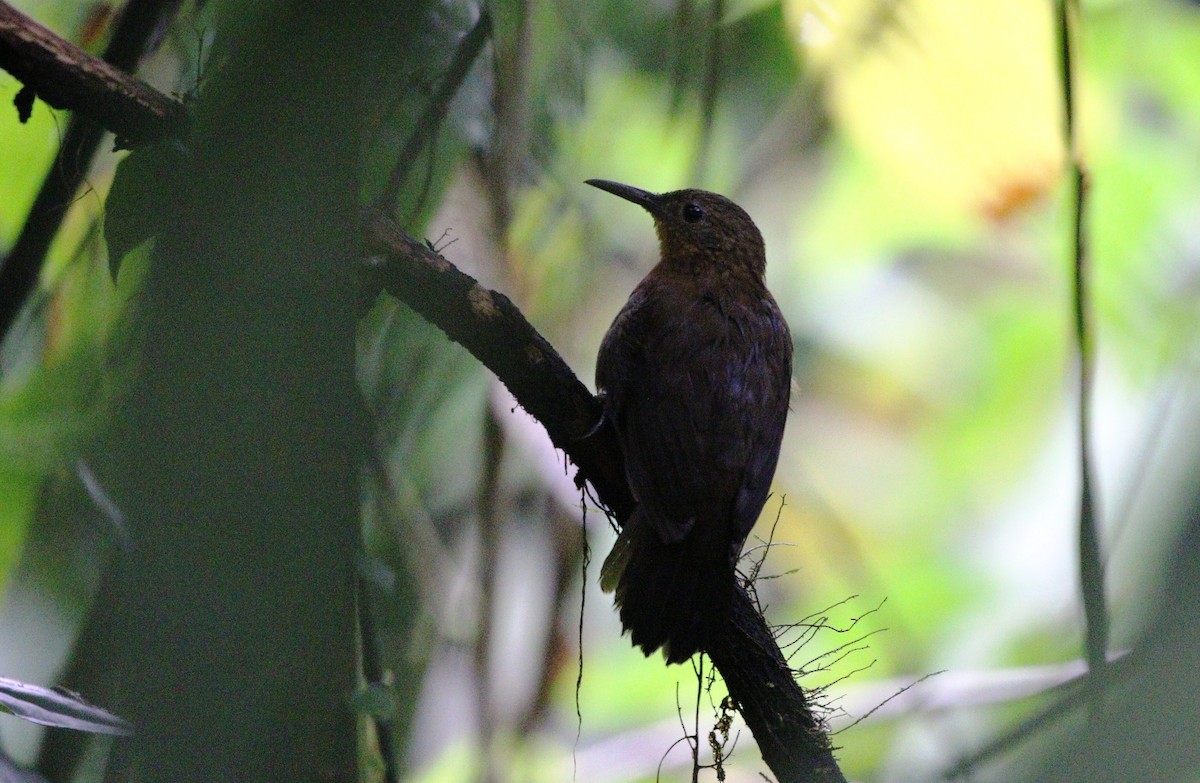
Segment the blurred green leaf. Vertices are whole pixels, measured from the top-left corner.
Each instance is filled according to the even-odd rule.
[[[43,478],[39,471],[19,467],[10,463],[0,465],[0,596],[9,582],[9,577],[21,551],[29,524],[34,515]]]
[[[36,101],[28,123],[20,124],[11,103],[22,85],[5,72],[0,72],[0,166],[4,172],[3,181],[4,198],[0,198],[0,247],[7,247],[15,238],[24,220],[53,157],[58,140],[65,126],[63,115]]]
[[[141,147],[125,157],[117,167],[106,202],[104,231],[110,274],[115,282],[125,254],[153,237],[159,232],[163,215],[171,213],[181,186],[186,152],[178,141],[168,140]]]
[[[391,720],[395,717],[396,711],[395,696],[391,688],[381,683],[369,683],[354,694],[351,700],[352,706],[356,713],[387,721]]]
[[[133,733],[132,726],[125,720],[103,709],[88,703],[77,694],[61,688],[47,688],[0,677],[0,709],[24,720],[52,727],[67,728],[94,733],[123,736]]]

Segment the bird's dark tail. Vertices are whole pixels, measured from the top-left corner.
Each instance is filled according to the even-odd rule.
[[[668,663],[682,663],[703,648],[715,629],[727,621],[734,583],[734,572],[728,544],[704,540],[703,530],[694,530],[679,543],[665,544],[651,523],[636,511],[627,522],[601,569],[601,587],[606,592],[615,592],[615,600],[624,629],[630,633],[633,644],[649,655],[661,647]]]

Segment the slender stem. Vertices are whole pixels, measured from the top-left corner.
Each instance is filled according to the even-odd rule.
[[[722,55],[722,23],[725,13],[725,0],[713,0],[708,21],[708,31],[709,37],[703,82],[701,88],[701,115],[700,140],[692,173],[693,180],[698,183],[702,181],[707,168],[707,159],[710,152],[723,64]]]
[[[941,779],[947,781],[970,776],[1000,755],[1014,750],[1019,744],[1062,731],[1056,725],[1090,703],[1093,695],[1103,689],[1107,684],[1131,673],[1130,657],[1126,655],[1107,663],[1103,670],[1088,670],[1042,693],[1052,696],[1054,700],[1039,709],[1023,721],[992,740],[986,745],[961,758],[945,771]]]
[[[376,202],[376,209],[387,210],[395,205],[405,181],[422,149],[432,141],[454,98],[491,33],[492,26],[490,17],[485,9],[481,14],[473,28],[463,37],[437,92],[431,99],[401,151],[384,190]]]
[[[359,627],[361,636],[361,664],[364,678],[369,685],[382,685],[386,678],[381,659],[380,644],[366,583],[364,578],[360,573],[357,577],[357,596]],[[399,778],[396,763],[396,753],[391,718],[375,714],[372,718],[376,734],[376,738],[383,766],[382,776],[384,783],[398,783]]]
[[[1088,185],[1078,147],[1073,67],[1072,20],[1079,17],[1077,0],[1059,0],[1057,5],[1060,63],[1063,97],[1064,133],[1069,159],[1073,191],[1073,212],[1072,235],[1074,333],[1079,360],[1078,388],[1079,400],[1079,464],[1080,470],[1079,537],[1080,582],[1085,618],[1085,656],[1091,670],[1099,670],[1105,665],[1108,630],[1108,618],[1104,588],[1104,578],[1098,530],[1098,513],[1091,455],[1092,392],[1095,362],[1089,292],[1089,269],[1085,227],[1086,201]]]
[[[693,720],[693,729],[694,735],[691,743],[693,763],[692,776],[692,783],[697,783],[700,769],[699,757],[700,739],[700,706],[703,695],[704,678],[703,674],[705,656],[702,654],[696,657],[696,666],[695,670],[697,681],[697,688]]]
[[[499,502],[501,470],[506,444],[504,433],[489,402],[485,400],[483,424],[483,467],[477,499],[480,539],[480,579],[482,587],[479,605],[480,616],[475,640],[473,661],[477,688],[477,714],[479,722],[479,738],[482,760],[477,781],[493,781],[499,779],[496,740],[495,695],[491,680],[493,654],[495,650],[495,598],[498,591],[500,535]]]

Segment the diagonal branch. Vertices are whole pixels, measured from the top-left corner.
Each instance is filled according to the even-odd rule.
[[[0,0],[0,69],[7,71],[52,107],[80,112],[116,134],[119,144],[132,145],[160,139],[177,131],[185,125],[187,110],[181,102],[159,92],[142,81],[87,53]]]
[[[366,248],[373,258],[368,267],[369,287],[386,289],[467,349],[497,375],[523,407],[543,424],[556,447],[562,449],[594,489],[599,500],[622,523],[634,507],[624,476],[623,460],[611,427],[594,428],[600,417],[600,403],[505,295],[482,287],[428,247],[400,231],[390,219],[378,213],[366,221]],[[759,745],[761,753],[778,780],[799,783],[844,783],[822,721],[797,683],[766,622],[744,590],[738,588],[729,625],[707,649]]]
[[[372,258],[367,271],[369,290],[387,290],[466,348],[504,382],[518,402],[545,427],[554,445],[564,451],[589,479],[604,504],[619,518],[625,518],[633,507],[621,464],[612,462],[611,455],[619,453],[614,433],[605,427],[588,437],[602,416],[600,404],[550,344],[539,334],[505,295],[484,288],[425,245],[404,233],[382,211],[369,216],[365,229],[365,247]]]

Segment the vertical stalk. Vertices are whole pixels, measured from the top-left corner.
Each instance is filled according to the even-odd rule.
[[[1078,148],[1073,66],[1072,28],[1079,15],[1078,0],[1058,0],[1056,5],[1064,123],[1063,128],[1072,184],[1073,206],[1072,237],[1074,334],[1078,356],[1080,498],[1079,503],[1079,547],[1080,581],[1085,620],[1085,655],[1090,669],[1098,672],[1104,667],[1108,630],[1108,620],[1097,522],[1098,518],[1091,454],[1092,392],[1095,360],[1088,283],[1089,268],[1084,224],[1088,184]]]

